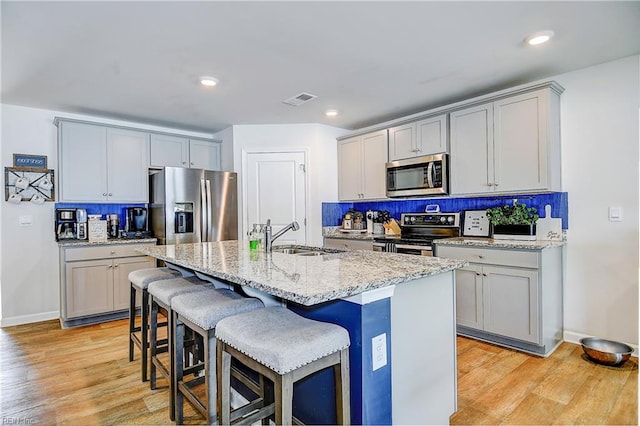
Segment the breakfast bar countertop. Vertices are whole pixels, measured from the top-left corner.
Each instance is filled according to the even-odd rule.
[[[557,241],[537,240],[533,241],[507,240],[477,237],[454,237],[444,239],[434,240],[434,244],[439,245],[443,245],[460,246],[482,248],[497,248],[517,250],[541,250],[547,248],[564,246],[567,241]]]
[[[253,288],[283,299],[308,306],[352,296],[365,292],[451,271],[467,265],[467,261],[358,250],[326,254],[318,256],[304,256],[275,252],[268,254],[263,251],[249,249],[249,241],[227,241],[159,246],[151,246],[137,249],[141,253],[187,269],[193,270],[213,277]]]
[[[155,244],[157,241],[157,239],[153,237],[147,238],[115,238],[109,239],[105,241],[94,241],[73,239],[65,240],[61,240],[57,242],[60,247],[75,247],[90,246],[105,245],[128,244],[146,244],[151,243]]]

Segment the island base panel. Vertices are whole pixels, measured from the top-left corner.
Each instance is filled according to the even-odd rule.
[[[305,306],[289,303],[288,308],[307,318],[338,324],[348,330],[351,342],[349,350],[351,398],[351,424],[392,424],[391,387],[391,299],[384,299],[362,305],[342,300],[311,306]],[[307,424],[335,424],[335,394],[332,370],[327,370],[312,376],[296,384],[294,388],[294,415]],[[387,364],[373,371],[372,363],[372,338],[386,333]]]
[[[392,353],[393,425],[409,424],[449,424],[449,417],[457,410],[457,383],[454,272],[449,272],[433,276],[419,279],[396,286],[394,295],[391,299],[391,347]]]

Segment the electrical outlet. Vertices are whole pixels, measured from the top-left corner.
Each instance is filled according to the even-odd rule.
[[[386,333],[384,333],[372,338],[372,371],[374,371],[386,365],[387,365],[387,360],[386,337]]]

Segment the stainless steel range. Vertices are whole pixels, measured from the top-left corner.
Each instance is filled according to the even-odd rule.
[[[455,237],[460,236],[460,220],[459,213],[405,213],[401,215],[401,233],[400,237],[378,237],[374,238],[374,251],[392,252],[410,254],[425,256],[433,256],[433,248],[432,243],[435,239]]]

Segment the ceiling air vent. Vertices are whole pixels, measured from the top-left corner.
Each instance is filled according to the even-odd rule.
[[[282,101],[284,103],[293,106],[298,106],[314,99],[318,96],[308,93],[303,92],[295,96]]]

